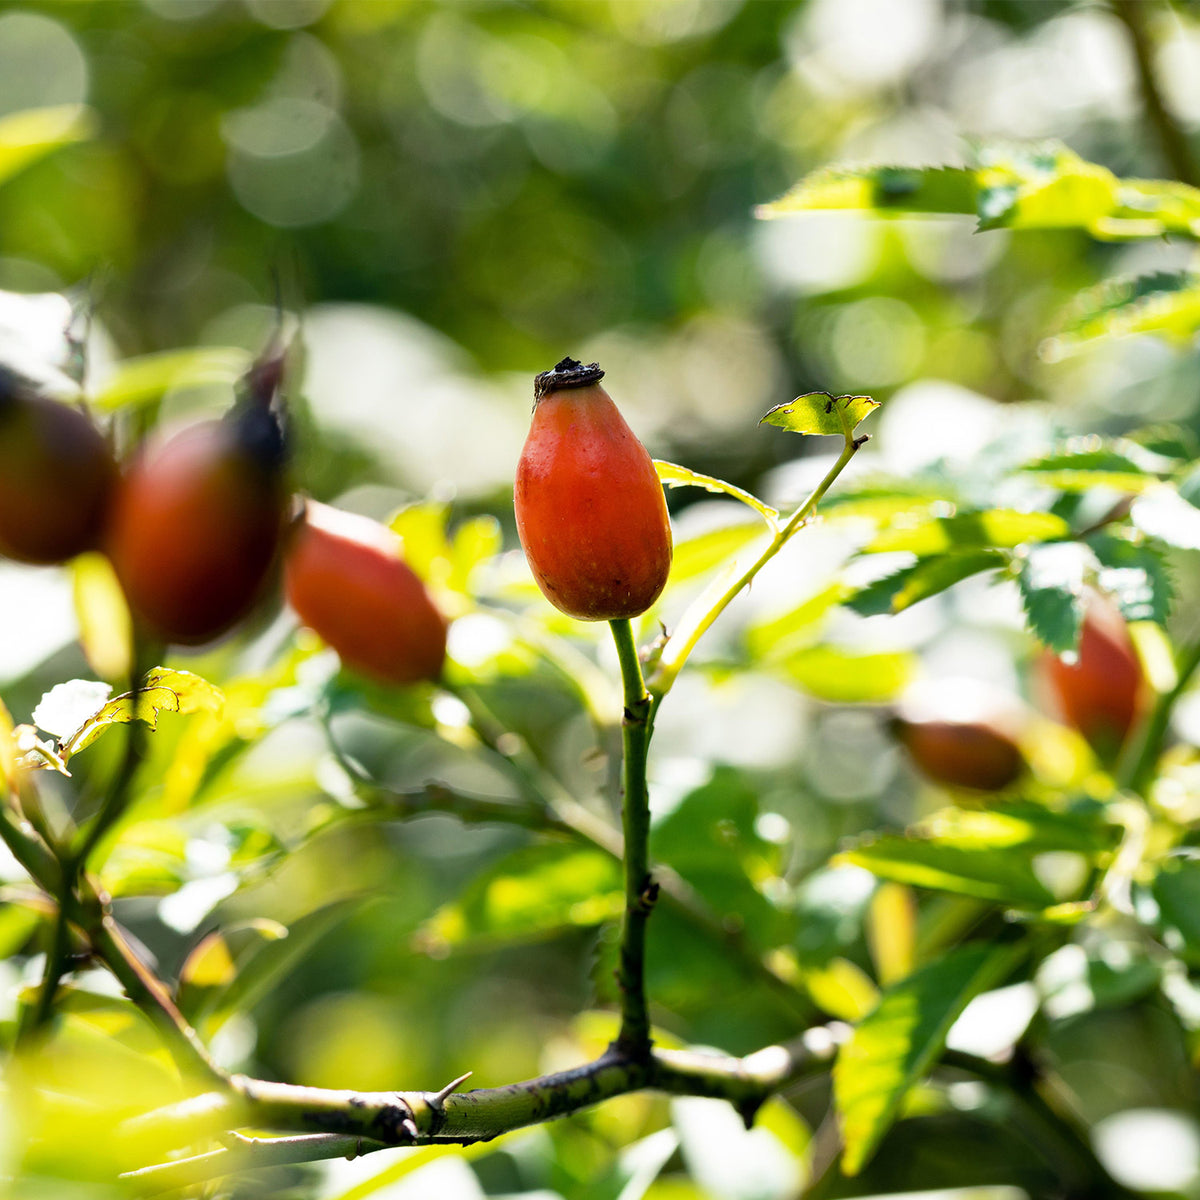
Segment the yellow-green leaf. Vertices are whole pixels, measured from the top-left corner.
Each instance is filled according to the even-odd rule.
[[[62,743],[60,751],[64,761],[89,746],[112,725],[140,719],[152,729],[157,727],[158,715],[163,711],[183,714],[200,711],[218,711],[224,700],[222,693],[215,686],[191,672],[158,667],[148,673],[137,695],[136,712],[132,691],[113,698]]]
[[[156,401],[170,389],[214,384],[233,384],[243,373],[252,359],[247,351],[230,347],[198,347],[155,353],[130,359],[118,364],[112,376],[93,398],[92,403],[97,410],[106,412]]]
[[[1069,536],[1070,527],[1062,517],[1052,513],[997,509],[988,511],[961,513],[953,516],[923,520],[911,525],[902,525],[884,531],[864,548],[867,553],[907,551],[922,557],[965,548],[1010,548],[1029,542],[1041,542]]]
[[[879,402],[867,395],[833,395],[822,391],[802,395],[791,401],[771,409],[760,421],[789,431],[807,435],[839,435],[849,438],[859,423],[872,411],[879,406]]]
[[[80,639],[88,661],[99,676],[106,679],[122,679],[128,677],[132,656],[132,619],[121,588],[109,560],[98,552],[78,556],[72,563],[74,605],[80,629]]]
[[[700,487],[709,492],[726,494],[740,501],[761,514],[769,525],[773,526],[779,514],[777,510],[769,506],[750,493],[726,481],[696,472],[682,466],[662,460],[654,460],[654,465],[660,479],[665,486],[673,487],[690,486]]]
[[[35,161],[58,147],[87,139],[94,135],[97,123],[94,111],[85,105],[70,104],[29,109],[13,113],[0,119],[0,183],[4,181]]]
[[[972,998],[1003,980],[1022,951],[1020,947],[971,944],[954,950],[886,992],[877,1008],[859,1024],[850,1040],[840,1050],[833,1071],[835,1105],[840,1118],[844,1146],[842,1169],[847,1176],[859,1173],[891,1125],[906,1094],[924,1076],[941,1051],[950,1028]]]

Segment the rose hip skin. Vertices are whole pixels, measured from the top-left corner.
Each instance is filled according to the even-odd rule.
[[[98,545],[117,472],[108,443],[84,412],[63,402],[13,390],[0,378],[0,554],[32,564],[58,564]]]
[[[308,500],[303,521],[292,531],[285,559],[285,583],[287,599],[302,621],[334,648],[346,665],[379,682],[404,685],[439,677],[445,658],[447,625],[419,578],[401,557],[401,539],[376,521]]]
[[[1082,626],[1076,662],[1070,665],[1049,651],[1039,661],[1039,671],[1064,720],[1078,730],[1101,756],[1114,756],[1123,743],[1140,712],[1146,697],[1146,686],[1140,661],[1122,615],[1112,602],[1098,593],[1090,593]]]
[[[154,632],[172,643],[199,644],[221,635],[250,611],[262,592],[282,539],[288,500],[282,469],[282,441],[275,419],[265,411],[235,411],[225,418],[192,426],[137,456],[118,488],[107,541],[109,554],[133,612]]]
[[[896,723],[898,737],[921,772],[930,779],[946,786],[990,792],[1002,790],[1017,781],[1025,767],[1025,760],[1015,741],[1005,733],[983,721],[967,722],[936,720],[911,722],[898,719]]]
[[[598,382],[604,372],[567,359],[537,378],[534,414],[517,470],[514,497],[518,533],[534,578],[547,598],[562,611],[581,620],[597,621],[634,617],[646,611],[662,592],[668,577],[672,554],[671,530],[663,490],[650,457]]]

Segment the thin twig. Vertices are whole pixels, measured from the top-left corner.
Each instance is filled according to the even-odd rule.
[[[1147,11],[1153,9],[1148,0],[1112,0],[1113,10],[1126,29],[1135,60],[1146,116],[1154,128],[1166,161],[1177,179],[1194,186],[1200,186],[1200,177],[1188,138],[1166,106],[1154,72],[1153,51],[1146,26]]]
[[[843,451],[828,472],[805,501],[773,535],[757,558],[739,574],[690,622],[686,615],[681,625],[667,640],[655,671],[647,683],[652,698],[651,725],[663,698],[673,685],[680,671],[705,632],[796,532],[806,524],[813,515],[820,501],[860,447],[866,442],[867,436],[854,437],[852,430],[847,430]]]

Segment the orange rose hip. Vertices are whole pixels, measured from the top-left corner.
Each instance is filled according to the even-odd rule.
[[[535,379],[535,404],[531,425],[518,465],[513,495],[518,533],[534,578],[547,598],[562,611],[578,619],[594,621],[635,617],[646,611],[664,590],[673,556],[670,525],[663,489],[650,457],[599,382],[604,374],[597,364],[584,365],[568,357]]]

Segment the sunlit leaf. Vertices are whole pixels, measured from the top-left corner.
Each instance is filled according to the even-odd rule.
[[[499,520],[489,515],[483,515],[464,521],[455,529],[450,545],[451,570],[446,584],[458,592],[467,593],[471,575],[477,566],[495,557],[501,551],[503,539]]]
[[[87,553],[74,558],[72,565],[74,606],[80,629],[80,640],[87,658],[96,673],[107,680],[128,678],[132,659],[132,619],[122,590],[109,560],[99,553]]]
[[[230,982],[236,973],[233,957],[223,934],[219,931],[213,931],[202,939],[187,956],[179,973],[180,983],[187,986],[204,988],[224,985]]]
[[[894,883],[883,883],[876,891],[870,902],[866,929],[868,943],[878,979],[882,985],[887,986],[908,976],[914,968],[916,960],[917,924],[917,909],[915,896],[910,888]]]
[[[618,863],[602,852],[573,846],[548,843],[527,847],[504,858],[473,880],[462,897],[437,911],[415,937],[420,948],[442,950],[470,943],[497,943],[541,937],[567,927],[596,925],[613,918],[624,909],[623,889]]]
[[[1001,553],[991,549],[942,555],[923,559],[862,587],[842,602],[848,607],[863,616],[900,612],[923,600],[938,594],[965,578],[1006,565],[1007,558]]]
[[[810,435],[841,435],[848,438],[863,419],[879,406],[879,402],[866,395],[832,395],[821,391],[802,395],[791,401],[774,407],[760,420],[759,424],[769,424],[796,433]]]
[[[1087,548],[1077,543],[1059,543],[1033,547],[1023,561],[1018,576],[1018,585],[1030,628],[1043,644],[1059,655],[1076,650],[1082,624],[1084,579],[1091,557]]]
[[[111,376],[92,398],[92,404],[99,411],[106,412],[151,403],[159,399],[169,390],[216,384],[234,384],[250,363],[251,357],[247,351],[230,347],[196,347],[156,353],[125,360],[117,364]]]
[[[823,965],[806,969],[803,977],[804,985],[814,1002],[822,1011],[843,1020],[852,1022],[860,1020],[875,1007],[879,1000],[879,990],[863,969],[847,959],[835,956]]]
[[[1099,588],[1113,598],[1127,622],[1153,621],[1162,624],[1166,622],[1175,594],[1175,587],[1163,552],[1155,546],[1144,542],[1137,544],[1114,534],[1101,533],[1090,537],[1089,542],[1101,565],[1097,580]]]
[[[841,1166],[848,1176],[860,1172],[891,1125],[907,1092],[925,1075],[941,1051],[951,1026],[974,996],[1000,983],[1012,968],[1021,952],[1020,947],[973,944],[960,947],[920,970],[885,993],[877,1009],[859,1024],[850,1040],[840,1049],[833,1071],[835,1106],[839,1114],[844,1148]]]
[[[756,217],[770,218],[823,210],[850,210],[911,213],[975,213],[977,187],[971,170],[952,167],[924,167],[865,166],[824,168],[809,175],[781,198],[756,208]]]
[[[798,650],[780,661],[776,666],[803,689],[820,698],[838,703],[877,702],[892,699],[901,692],[912,678],[915,668],[915,657],[907,652],[887,652],[858,654],[829,645],[819,645]]]
[[[864,548],[867,553],[905,551],[924,557],[959,549],[994,547],[1011,548],[1026,543],[1052,540],[1068,536],[1071,528],[1061,516],[1046,512],[1024,512],[1008,509],[995,509],[979,512],[969,512],[922,521],[914,525],[885,530]]]
[[[869,835],[833,860],[863,867],[882,879],[1023,907],[1042,908],[1057,900],[1035,870],[1035,857],[1041,853],[1062,852],[1077,854],[1090,861],[1112,845],[1113,830],[1098,817],[1054,812],[1029,804],[1012,804],[988,810],[946,808],[909,828],[905,835]]]
[[[778,516],[778,512],[748,492],[725,481],[693,471],[688,468],[672,463],[660,460],[654,460],[654,465],[660,479],[665,486],[673,487],[692,486],[699,487],[709,492],[726,494],[738,500],[761,514],[769,525],[773,524]]]
[[[438,579],[445,574],[451,555],[447,534],[448,508],[442,504],[430,502],[411,505],[401,510],[392,517],[388,525],[403,540],[403,558],[423,580]]]
[[[674,548],[670,572],[670,583],[677,584],[693,579],[713,569],[757,539],[766,535],[761,523],[756,521],[744,521],[738,524],[722,525],[678,542]]]
[[[1063,491],[1076,492],[1102,487],[1129,493],[1137,493],[1155,485],[1156,476],[1142,463],[1110,447],[1073,451],[1069,450],[1041,456],[1022,465],[1020,470],[1031,475],[1040,484]],[[1169,470],[1173,466],[1168,459],[1152,462],[1157,457],[1138,447],[1133,447],[1142,459],[1150,459],[1154,466]]]
[[[65,739],[60,749],[65,759],[88,747],[112,725],[139,720],[155,730],[159,714],[165,712],[186,714],[201,711],[217,711],[223,702],[223,695],[215,686],[191,672],[159,667],[147,674],[136,697],[136,712],[133,692],[114,697]]]
[[[979,164],[975,177],[979,188],[977,207],[980,230],[1002,227],[1021,228],[1053,228],[1082,227],[1099,236],[1106,232],[1102,222],[1112,216],[1117,205],[1118,179],[1109,169],[1085,161],[1058,143],[985,146],[978,152]]]
[[[96,113],[85,105],[69,104],[17,111],[0,118],[0,184],[54,149],[95,136],[97,126]]]
[[[1051,359],[1077,350],[1101,338],[1146,333],[1157,333],[1178,342],[1188,341],[1200,326],[1200,276],[1190,271],[1162,272],[1107,281],[1080,296],[1060,329],[1045,347],[1044,352]]]
[[[745,633],[747,650],[754,659],[771,654],[782,654],[798,639],[808,639],[820,628],[829,612],[845,599],[848,589],[843,583],[837,582],[810,597],[796,607],[766,621],[750,626]]]

